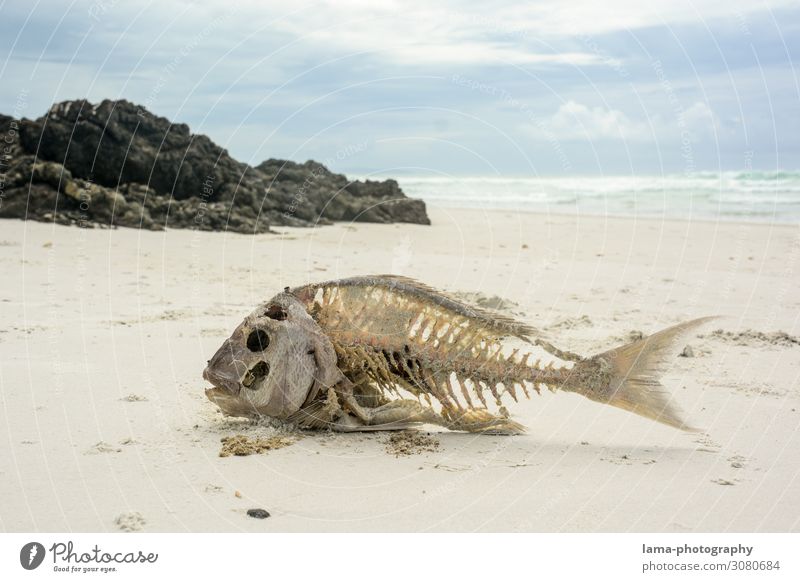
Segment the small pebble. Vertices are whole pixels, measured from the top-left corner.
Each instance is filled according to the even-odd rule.
[[[695,356],[693,348],[689,345],[686,345],[683,350],[679,355],[681,357],[692,358]]]
[[[258,508],[252,509],[247,510],[247,515],[254,518],[259,519],[264,519],[270,517],[270,513],[263,509]]]
[[[234,497],[241,498],[242,496],[242,495],[240,491],[236,490],[234,494],[236,496]]]

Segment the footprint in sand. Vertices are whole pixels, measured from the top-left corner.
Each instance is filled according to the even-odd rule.
[[[146,521],[142,514],[136,511],[128,511],[117,516],[115,523],[120,530],[128,532],[135,532],[142,531],[146,523]]]
[[[735,455],[728,458],[731,467],[739,469],[745,467],[746,465],[747,458],[740,455]]]
[[[121,448],[114,446],[104,441],[100,441],[95,444],[86,451],[85,454],[90,455],[94,454],[109,453],[117,453],[122,452]]]

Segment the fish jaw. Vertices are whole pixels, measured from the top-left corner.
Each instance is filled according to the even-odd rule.
[[[216,387],[208,388],[205,391],[207,398],[213,403],[227,416],[254,418],[262,415],[250,404],[236,396],[231,394],[227,389]]]
[[[205,390],[206,397],[213,403],[227,416],[254,418],[260,416],[259,411],[250,403],[242,397],[243,386],[239,378],[219,372],[207,367],[203,373],[203,378],[213,385]]]
[[[232,374],[221,372],[208,365],[203,372],[203,378],[213,385],[214,389],[220,391],[225,390],[231,395],[238,396],[242,388],[242,384],[239,377]]]

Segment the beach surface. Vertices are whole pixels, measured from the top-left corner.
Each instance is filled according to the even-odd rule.
[[[0,510],[0,531],[535,531],[757,532],[800,531],[800,230],[797,226],[430,209],[433,226],[342,224],[314,229],[278,228],[280,234],[255,236],[189,231],[94,230],[12,220],[0,221]],[[289,285],[379,272],[405,275],[499,309],[535,326],[554,345],[590,356],[684,320],[713,314],[724,317],[686,336],[665,366],[663,381],[697,433],[683,432],[572,394],[547,392],[508,406],[513,418],[529,428],[524,436],[502,437],[424,430],[414,438],[383,433],[341,434],[285,431],[272,425],[224,418],[204,395],[203,367],[221,343],[252,308]],[[223,438],[238,435],[278,444],[275,449],[247,456],[219,456]],[[248,509],[265,509],[271,517],[260,520],[247,515]]]

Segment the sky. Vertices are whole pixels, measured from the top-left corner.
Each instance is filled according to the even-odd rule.
[[[355,175],[486,176],[658,175],[702,172],[800,170],[800,83],[795,63],[800,57],[800,8],[795,0],[710,0],[479,2],[246,0],[221,2],[159,0],[136,2],[117,0],[0,0],[0,112],[17,117],[39,117],[55,102],[76,99],[126,99],[211,137],[238,159],[255,165],[268,157],[322,161],[336,171]]]

